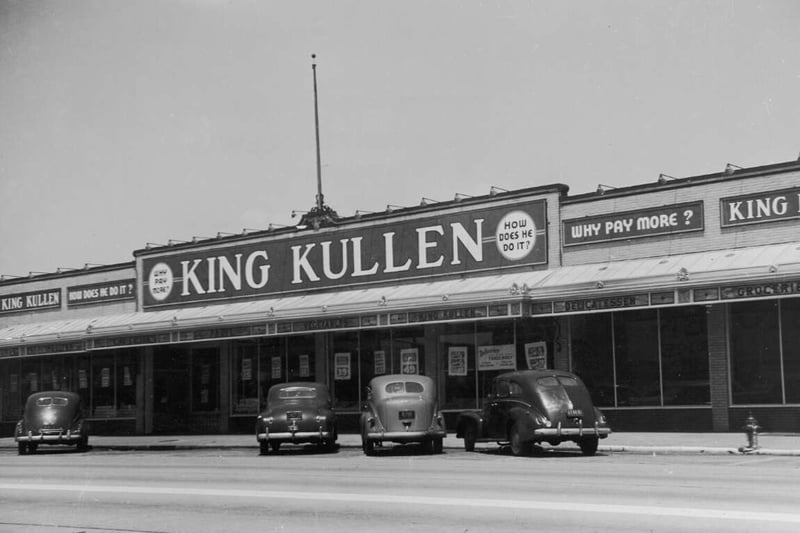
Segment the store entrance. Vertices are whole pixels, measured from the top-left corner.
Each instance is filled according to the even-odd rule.
[[[170,434],[187,433],[190,429],[191,389],[190,354],[188,350],[167,346],[154,349],[153,368],[153,433],[162,434]]]

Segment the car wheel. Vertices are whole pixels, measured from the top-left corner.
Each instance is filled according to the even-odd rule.
[[[29,454],[33,454],[36,453],[38,447],[38,443],[28,443],[28,452]]]
[[[433,439],[433,453],[435,454],[439,454],[443,453],[443,439],[441,438],[437,438]]]
[[[274,453],[280,452],[279,451],[281,443],[280,441],[271,441],[270,444],[270,445],[273,452]]]
[[[88,449],[88,437],[82,437],[78,442],[76,446],[76,450],[79,452],[86,452]]]
[[[362,447],[365,454],[365,455],[369,456],[373,456],[375,453],[375,442],[369,439],[365,439],[362,443]]]
[[[464,441],[464,445],[465,451],[470,452],[474,452],[477,438],[477,429],[474,424],[468,424],[464,431],[463,437]]]
[[[597,451],[599,441],[598,437],[590,437],[579,440],[579,446],[583,455],[590,456],[595,455]]]
[[[268,455],[269,453],[269,442],[267,441],[259,441],[259,455]]]
[[[524,441],[517,424],[514,424],[509,433],[509,438],[511,450],[514,456],[526,456],[531,454],[532,446],[530,442]]]
[[[25,455],[29,452],[28,451],[27,443],[22,442],[18,442],[18,454],[21,455]]]

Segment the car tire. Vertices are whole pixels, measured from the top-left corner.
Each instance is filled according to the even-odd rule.
[[[28,454],[35,454],[37,450],[38,446],[38,443],[28,443]]]
[[[477,439],[477,429],[474,424],[468,424],[464,430],[463,436],[464,442],[464,447],[466,452],[474,452]]]
[[[265,456],[264,455],[269,455],[269,442],[267,441],[259,441],[259,455]]]
[[[18,442],[18,454],[21,455],[26,455],[28,454],[28,450],[27,443],[23,442]]]
[[[432,452],[435,454],[442,454],[443,452],[443,439],[441,438],[435,438],[434,440],[433,438],[432,448],[433,446]]]
[[[588,437],[580,440],[578,444],[581,450],[582,454],[588,456],[592,456],[596,454],[598,447],[599,441],[598,437]]]
[[[514,424],[509,431],[509,440],[512,453],[515,456],[527,456],[531,455],[532,447],[531,443],[523,440],[522,435],[517,424]]]
[[[76,447],[76,451],[80,452],[82,453],[87,451],[88,449],[88,437],[82,437],[77,443]]]
[[[278,453],[281,445],[281,441],[271,441],[270,443],[271,449],[273,453]]]
[[[364,439],[362,443],[363,452],[368,456],[372,456],[375,455],[375,442],[369,439]]]

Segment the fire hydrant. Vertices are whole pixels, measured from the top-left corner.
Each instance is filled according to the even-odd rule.
[[[747,445],[739,450],[742,452],[748,452],[753,451],[759,448],[758,441],[758,433],[761,428],[756,420],[753,416],[751,412],[746,419],[743,429],[747,438]]]

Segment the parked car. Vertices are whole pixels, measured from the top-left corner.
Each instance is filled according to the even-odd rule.
[[[256,418],[256,435],[261,455],[266,455],[270,449],[277,453],[282,443],[314,443],[324,450],[334,451],[338,437],[336,416],[331,407],[331,399],[327,385],[315,382],[291,382],[272,386],[268,392],[266,409]]]
[[[528,370],[501,374],[493,380],[491,393],[481,412],[467,412],[460,414],[457,423],[457,437],[463,438],[466,451],[474,451],[476,442],[489,442],[508,443],[514,455],[530,455],[535,444],[544,442],[554,445],[569,441],[577,443],[584,455],[594,455],[597,451],[599,439],[606,438],[611,432],[604,415],[593,405],[590,394],[579,377],[569,372],[553,370]]]
[[[368,385],[367,401],[363,406],[360,422],[363,452],[368,455],[373,455],[377,446],[382,446],[384,442],[405,443],[421,443],[426,452],[441,453],[446,432],[444,420],[438,409],[435,385],[431,378],[419,375],[384,375],[373,378]]]
[[[84,418],[80,396],[76,393],[61,391],[46,391],[31,394],[26,401],[23,417],[17,424],[15,430],[15,441],[18,446],[18,453],[22,455],[36,452],[39,444],[58,445],[75,445],[77,450],[82,452],[88,450],[88,427]]]

